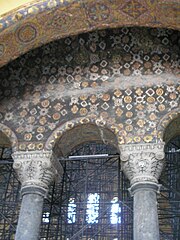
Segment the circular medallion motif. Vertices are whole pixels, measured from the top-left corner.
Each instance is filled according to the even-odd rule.
[[[5,48],[3,44],[0,44],[0,57],[3,56]]]
[[[72,22],[72,18],[71,18],[70,14],[63,12],[64,13],[57,12],[56,13],[53,17],[49,22],[49,24],[48,24],[50,28],[59,29],[65,30],[68,31],[68,27],[71,26]]]
[[[105,5],[101,3],[98,3],[88,6],[88,10],[87,8],[89,18],[94,21],[101,21],[99,22],[107,20],[109,18],[110,12],[109,8]]]
[[[29,23],[25,25],[20,27],[17,31],[17,37],[18,41],[19,41],[23,43],[29,43],[31,42],[36,38],[37,34],[37,30],[35,26],[33,24]]]

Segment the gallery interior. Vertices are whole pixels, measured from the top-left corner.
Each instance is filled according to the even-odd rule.
[[[0,12],[0,239],[7,240],[180,240],[180,61],[180,34],[179,1],[127,0],[107,0],[103,1],[83,0],[53,0],[31,1],[23,0],[18,3],[3,3]]]

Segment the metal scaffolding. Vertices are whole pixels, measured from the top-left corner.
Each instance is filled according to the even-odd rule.
[[[160,194],[158,198],[159,206],[159,218],[161,234],[163,240],[180,240],[180,136],[178,136],[171,140],[165,147],[166,160],[166,164],[163,172],[159,181],[162,186]]]
[[[49,223],[42,224],[41,239],[63,239],[76,240],[99,239],[104,240],[111,239],[132,239],[132,201],[128,192],[129,182],[125,179],[120,167],[120,160],[116,150],[108,145],[91,143],[83,145],[71,152],[71,155],[76,156],[80,156],[85,155],[83,159],[73,158],[61,162],[65,170],[63,178],[61,183],[55,185],[51,189],[50,196],[45,205],[45,212],[49,214]],[[100,202],[92,203],[92,208],[98,205],[97,209],[98,213],[91,213],[98,215],[95,223],[88,222],[87,206],[89,194],[98,194]],[[117,197],[121,211],[121,218],[120,223],[114,224],[110,223],[112,202],[113,197]],[[74,202],[75,220],[68,219],[68,209],[70,205],[70,200]],[[87,155],[98,155],[99,153],[102,156],[90,158]],[[103,158],[102,154],[106,154]]]
[[[64,169],[64,173],[63,177],[50,186],[50,190],[47,199],[45,200],[41,227],[40,240],[46,240],[121,240],[133,240],[133,200],[128,192],[129,182],[125,177],[121,170],[119,155],[114,147],[99,143],[86,143],[74,149],[66,159],[59,159]],[[172,140],[165,148],[166,154],[166,165],[160,180],[162,185],[161,192],[158,196],[159,205],[158,210],[159,215],[161,239],[176,240],[180,240],[180,156],[180,136]],[[16,227],[20,204],[20,184],[17,179],[12,167],[11,150],[6,148],[1,148],[0,173],[0,239],[5,240],[13,240]],[[94,200],[89,203],[90,197],[94,195]],[[112,206],[116,206],[116,211],[112,210]]]
[[[20,184],[12,167],[11,150],[10,148],[5,148],[1,147],[0,150],[0,239],[5,240],[7,240],[14,239],[14,235],[15,235],[18,216],[20,205]]]

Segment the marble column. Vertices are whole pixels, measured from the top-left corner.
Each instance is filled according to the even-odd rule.
[[[144,144],[134,144],[120,145],[120,153],[121,163],[122,169],[130,181],[131,186],[130,188],[130,192],[133,197],[134,204],[133,210],[134,214],[133,221],[133,230],[134,240],[159,240],[159,228],[157,206],[157,193],[160,187],[158,181],[164,165],[164,143],[146,143]]]
[[[39,240],[39,233],[41,222],[43,207],[44,198],[45,198],[48,192],[49,184],[56,178],[60,175],[62,175],[63,170],[60,164],[52,155],[52,151],[31,151],[27,152],[19,151],[12,154],[14,161],[13,166],[15,170],[22,185],[21,189],[22,199],[21,207],[20,212],[18,223],[16,231],[15,240]]]

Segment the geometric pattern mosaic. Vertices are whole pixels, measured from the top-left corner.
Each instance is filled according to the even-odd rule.
[[[11,128],[15,133],[19,141],[19,148],[31,150],[44,148],[45,142],[55,129],[61,126],[68,128],[65,123],[78,122],[80,125],[83,121],[102,121],[118,135],[120,143],[145,142],[152,142],[157,140],[157,125],[163,116],[179,107],[180,86],[178,80],[180,56],[178,43],[180,35],[178,31],[167,29],[133,28],[118,28],[120,29],[100,30],[66,38],[48,44],[29,52],[0,69],[0,122]],[[21,34],[26,36],[26,28]],[[35,33],[32,27],[31,31]]]
[[[173,29],[179,29],[180,21],[180,4],[178,0],[169,1],[141,0],[98,0],[98,2],[93,0],[51,0],[53,1],[44,0],[40,1],[34,1],[9,12],[0,17],[0,66],[4,65],[13,59],[14,59],[31,49],[48,43],[48,42],[72,35],[76,35],[83,32],[91,31],[97,29],[112,28],[116,28],[124,26],[145,26],[157,28],[157,27]]]

